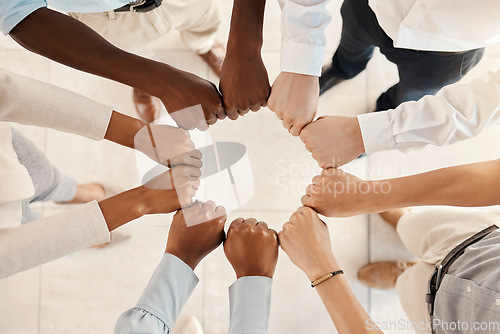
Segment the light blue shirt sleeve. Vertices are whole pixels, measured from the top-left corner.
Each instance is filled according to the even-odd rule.
[[[8,35],[13,28],[20,22],[26,18],[31,13],[40,8],[47,7],[47,2],[44,0],[0,0],[0,30],[4,35]]]
[[[12,29],[29,15],[37,9],[49,6],[54,9],[64,12],[76,12],[83,13],[102,12],[117,9],[133,1],[131,0],[47,0],[0,0],[0,30],[5,35],[9,34]]]
[[[270,313],[271,299],[272,279],[267,277],[248,276],[240,278],[229,288],[230,306],[230,321],[229,334],[267,334],[268,330]]]
[[[139,300],[135,308],[130,309],[121,315],[116,324],[114,334],[138,334],[142,333],[155,334],[162,334],[171,332],[182,309],[194,290],[199,280],[190,267],[181,260],[175,256],[170,254],[165,254],[154,273],[148,285]]]

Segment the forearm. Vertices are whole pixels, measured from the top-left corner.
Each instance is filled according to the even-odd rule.
[[[234,2],[231,20],[230,31],[227,46],[227,50],[228,54],[236,53],[250,56],[256,52],[260,53],[263,41],[263,26],[265,6],[265,0],[235,0]]]
[[[471,207],[496,205],[500,204],[500,161],[488,161],[477,163],[445,168],[425,173],[399,178],[383,181],[376,181],[379,185],[372,188],[380,190],[378,194],[371,194],[376,201],[374,212],[378,212],[400,207],[430,205],[446,205]],[[388,182],[383,186],[379,183]]]
[[[40,8],[28,16],[11,31],[10,36],[26,49],[71,67],[90,73],[111,79],[143,90],[152,95],[160,95],[158,79],[174,80],[171,76],[173,70],[170,66],[134,55],[121,50],[112,45],[93,30],[73,18],[46,8]]]
[[[322,300],[331,318],[340,334],[359,333],[383,333],[379,329],[374,327],[370,317],[363,308],[353,293],[343,275],[337,275],[318,285],[316,289]]]
[[[109,232],[97,202],[91,202],[63,212],[12,228],[0,228],[0,278],[14,274],[48,262],[58,258],[109,240]]]
[[[418,101],[411,101],[402,104],[395,109],[384,112],[361,115],[357,115],[366,148],[367,154],[379,151],[396,149],[405,152],[411,150],[420,149],[428,145],[444,146],[476,136],[489,126],[500,124],[500,72],[488,73],[470,83],[458,83],[444,87],[436,96],[426,96]]]
[[[104,139],[108,140],[129,148],[135,149],[135,137],[138,131],[147,124],[138,119],[113,111]]]
[[[112,197],[106,199],[99,202],[99,205],[109,230],[111,231],[150,212],[146,198],[147,191],[143,187],[139,187],[121,193]]]
[[[337,329],[340,334],[357,333],[382,333],[377,329],[373,329],[368,326],[370,322],[370,318],[357,299],[350,288],[343,274],[339,274],[319,284],[315,288],[328,312]],[[315,281],[330,272],[340,270],[340,266],[335,258],[332,254],[331,256],[322,256],[315,267],[306,270],[306,274],[311,282]]]

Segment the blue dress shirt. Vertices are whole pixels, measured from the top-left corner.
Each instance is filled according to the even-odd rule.
[[[169,254],[165,254],[153,275],[149,283],[135,307],[123,313],[118,320],[115,327],[115,334],[137,334],[141,333],[156,334],[170,334],[182,309],[194,290],[199,281],[191,268],[176,256]],[[272,279],[265,277],[244,277],[239,279],[229,288],[230,298],[230,334],[241,334],[245,333],[260,334],[266,334],[268,329],[270,309]]]
[[[97,12],[102,12],[117,9],[133,1],[131,0],[0,0],[0,29],[4,35],[9,34],[12,29],[29,15],[37,9],[49,6],[60,11],[67,12],[78,12],[82,13]]]

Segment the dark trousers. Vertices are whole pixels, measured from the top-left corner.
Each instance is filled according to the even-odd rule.
[[[374,47],[379,47],[381,52],[388,60],[397,65],[400,81],[385,92],[377,99],[377,110],[385,110],[394,108],[406,101],[417,100],[426,95],[433,95],[443,87],[458,81],[472,68],[479,62],[484,53],[484,48],[457,53],[449,52],[439,52],[421,51],[406,49],[394,48],[393,41],[381,28],[374,13],[368,5],[368,0],[344,0],[341,10],[343,24],[340,44],[332,60],[332,67],[337,78],[351,79],[364,70],[373,53]]]

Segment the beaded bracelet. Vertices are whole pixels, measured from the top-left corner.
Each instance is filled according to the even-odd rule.
[[[311,287],[314,288],[321,283],[335,276],[340,274],[344,274],[344,272],[343,270],[339,270],[337,271],[331,272],[315,281],[311,282]]]

